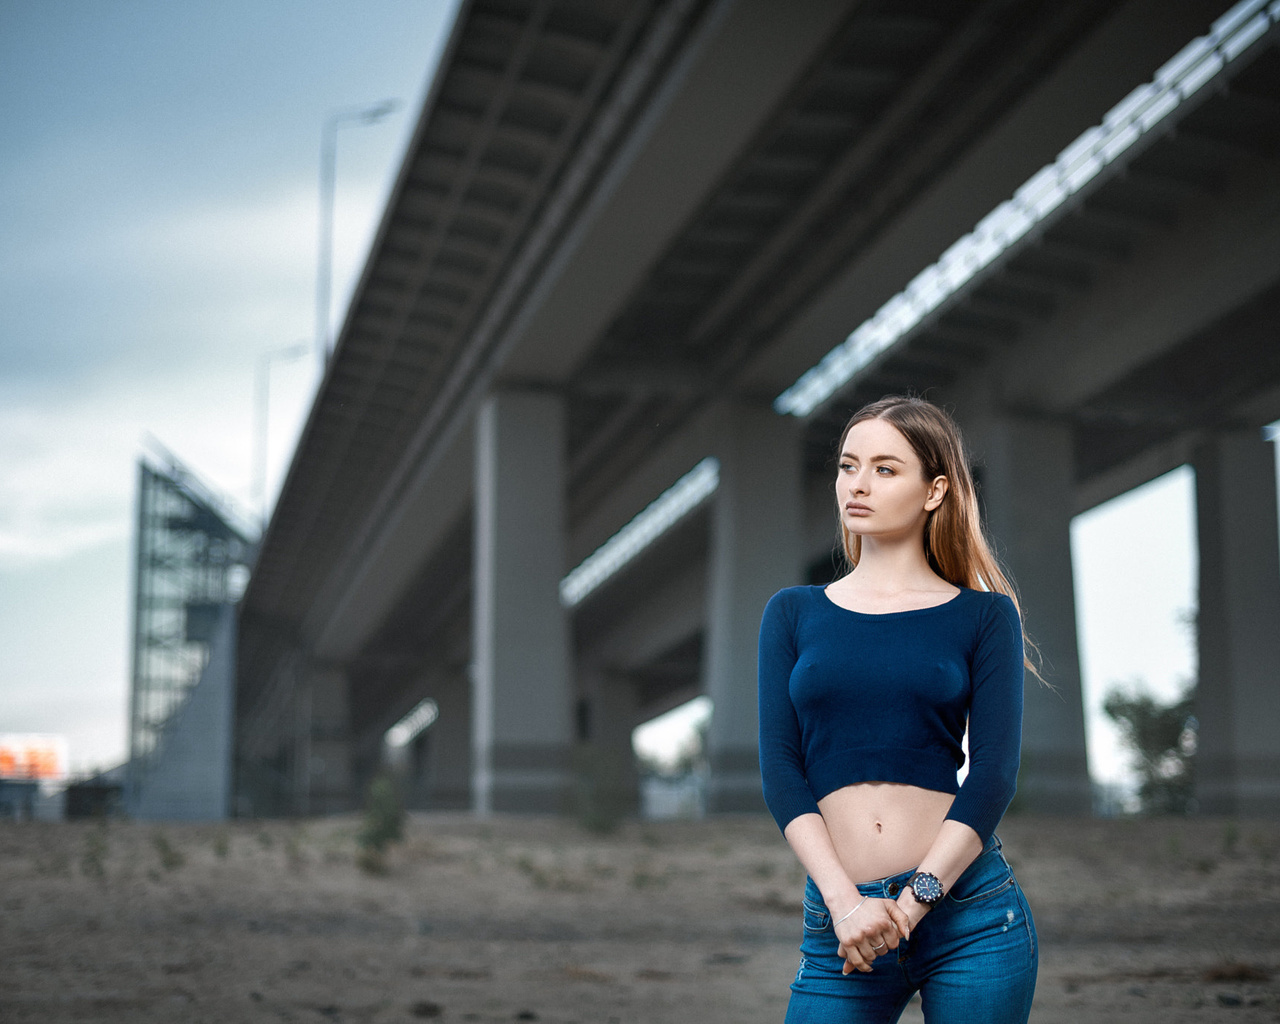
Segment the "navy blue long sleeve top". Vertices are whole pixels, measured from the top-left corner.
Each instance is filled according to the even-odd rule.
[[[774,595],[764,611],[758,644],[760,759],[766,803],[781,829],[801,813],[819,813],[818,800],[843,786],[864,782],[903,783],[955,795],[947,817],[967,824],[985,840],[991,836],[1014,794],[1020,754],[1024,674],[1021,624],[1013,601],[1001,594],[965,589],[949,601],[935,607],[881,614],[858,613],[835,605],[820,586],[787,588]],[[966,726],[968,730],[969,769],[963,784],[958,783]]]

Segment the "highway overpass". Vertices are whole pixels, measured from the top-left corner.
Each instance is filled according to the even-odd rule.
[[[430,697],[439,717],[414,745],[415,800],[424,806],[560,811],[587,797],[626,808],[635,800],[629,736],[635,725],[702,692],[712,697],[710,809],[762,810],[755,745],[755,634],[764,601],[779,587],[831,576],[833,445],[851,408],[889,392],[920,391],[952,408],[972,443],[990,532],[1013,574],[1055,690],[1028,682],[1021,804],[1073,813],[1089,807],[1068,529],[1073,516],[1188,462],[1196,471],[1200,560],[1198,801],[1206,812],[1280,813],[1280,587],[1274,459],[1261,427],[1280,418],[1280,4],[1206,2],[854,0],[476,0],[463,4],[261,548],[241,609],[236,694],[236,803],[241,813],[318,813],[352,807],[381,760],[385,731]],[[565,577],[695,469],[689,506],[586,594],[561,594]]]

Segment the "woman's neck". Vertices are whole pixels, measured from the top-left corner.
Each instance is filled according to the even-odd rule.
[[[842,581],[853,588],[884,594],[891,594],[909,591],[926,591],[951,590],[951,585],[937,575],[928,564],[921,540],[887,543],[881,539],[864,537],[857,568]]]

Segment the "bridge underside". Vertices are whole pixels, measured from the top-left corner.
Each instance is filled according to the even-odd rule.
[[[1208,811],[1280,812],[1280,762],[1269,739],[1280,725],[1280,586],[1274,457],[1260,430],[1280,415],[1280,51],[1272,24],[1212,82],[803,418],[776,414],[771,401],[993,209],[1222,15],[1221,4],[992,2],[960,5],[925,0],[777,5],[770,0],[465,3],[278,505],[242,609],[237,739],[238,801],[245,812],[315,813],[351,807],[382,761],[384,732],[427,697],[440,715],[413,745],[413,799],[424,806],[514,810],[634,807],[633,726],[702,692],[715,700],[709,739],[712,809],[760,809],[754,693],[755,629],[769,593],[832,572],[831,449],[851,408],[889,392],[922,391],[953,408],[972,443],[990,529],[1011,568],[1058,693],[1029,686],[1021,802],[1071,813],[1089,809],[1068,532],[1071,516],[1186,463],[1196,467],[1200,558],[1200,805]],[[718,460],[716,491],[579,605],[561,603],[560,579],[708,455]]]

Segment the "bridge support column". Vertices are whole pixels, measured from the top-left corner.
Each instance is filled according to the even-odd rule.
[[[579,669],[582,690],[577,703],[575,770],[578,789],[577,808],[579,816],[588,824],[607,826],[621,817],[633,814],[639,809],[639,784],[631,735],[637,719],[637,694],[635,684],[627,677],[600,667],[586,666]]]
[[[1216,435],[1205,442],[1195,455],[1199,557],[1199,601],[1198,618],[1199,674],[1196,708],[1199,726],[1195,789],[1201,813],[1275,816],[1280,813],[1280,603],[1280,542],[1277,538],[1275,451],[1255,430]]]
[[[1087,762],[1070,544],[1070,525],[1074,503],[1072,438],[1068,426],[1029,418],[1001,415],[973,440],[984,462],[979,474],[988,527],[999,557],[1008,567],[1018,590],[1028,634],[1038,646],[1043,659],[1042,672],[1055,689],[1048,689],[1028,673],[1025,688],[1022,759],[1015,806],[1030,811],[1069,814],[1091,814],[1092,802]]]
[[[779,589],[801,581],[801,451],[794,419],[777,416],[771,409],[734,405],[723,408],[717,443],[720,475],[712,516],[705,660],[706,692],[715,704],[708,734],[709,786],[706,805],[711,813],[764,810],[758,756],[757,673],[758,630],[765,603]]]
[[[438,719],[421,737],[425,747],[425,806],[431,809],[464,809],[472,806],[472,755],[469,726],[472,706],[471,681],[466,673],[452,669],[433,681],[430,694],[438,704]]]
[[[314,666],[309,670],[302,698],[303,706],[300,724],[305,731],[297,769],[303,778],[301,813],[313,815],[347,811],[359,805],[363,794],[357,792],[353,769],[348,707],[348,682],[344,673],[337,668]]]
[[[551,394],[529,392],[501,392],[486,399],[477,418],[472,693],[473,802],[477,811],[565,811],[571,803],[571,694],[567,616],[559,601],[558,585],[564,571],[564,416],[562,400]]]

